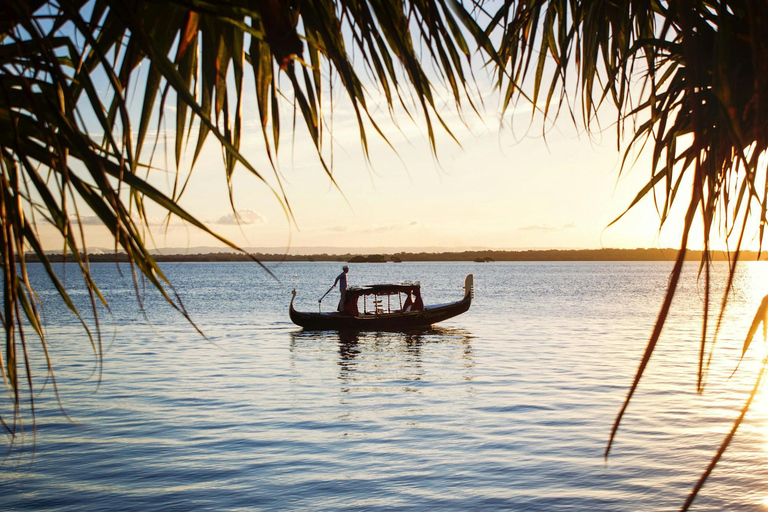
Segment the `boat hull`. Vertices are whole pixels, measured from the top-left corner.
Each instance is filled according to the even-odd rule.
[[[290,317],[293,322],[307,330],[347,330],[370,331],[403,331],[423,329],[440,322],[464,313],[470,308],[473,294],[471,276],[468,276],[465,286],[465,297],[459,301],[443,305],[427,306],[423,310],[403,313],[389,313],[374,315],[354,315],[339,312],[319,313],[299,312],[294,309],[292,298],[289,310]]]

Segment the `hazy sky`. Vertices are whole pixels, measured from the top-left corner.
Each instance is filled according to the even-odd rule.
[[[617,150],[612,113],[603,114],[604,133],[591,136],[578,132],[566,114],[542,136],[540,114],[531,125],[530,107],[524,106],[500,118],[497,95],[487,78],[480,77],[478,86],[484,105],[479,117],[467,107],[463,122],[451,106],[442,111],[460,146],[437,126],[437,159],[431,152],[424,123],[398,114],[399,128],[390,123],[383,104],[377,116],[396,152],[369,129],[371,164],[363,156],[356,119],[336,88],[332,131],[326,130],[325,157],[331,157],[329,140],[333,137],[333,172],[340,189],[336,189],[322,170],[315,151],[300,122],[293,142],[290,111],[285,108],[279,162],[280,178],[294,215],[295,224],[289,222],[283,207],[266,185],[240,167],[234,176],[234,205],[241,218],[238,226],[230,205],[219,144],[211,137],[195,169],[181,204],[221,234],[246,247],[389,247],[395,249],[434,247],[460,249],[467,247],[520,248],[678,247],[682,212],[659,233],[659,222],[652,199],[647,199],[608,230],[606,226],[621,213],[651,176],[648,155],[641,155],[636,164],[619,178],[622,153]],[[252,87],[249,83],[243,110],[244,123],[242,151],[275,190],[280,187],[265,154]],[[217,245],[210,237],[174,221],[167,227],[161,225],[161,211],[150,209],[150,215],[157,215],[153,245],[160,247],[191,247]],[[104,230],[94,223],[86,225],[89,246],[110,248],[113,244]],[[154,171],[154,182],[169,191],[173,172]],[[167,140],[173,141],[174,112],[169,110]],[[165,167],[162,143],[154,165]],[[54,239],[46,237],[47,249],[58,247]],[[140,108],[140,98],[134,98],[134,109]],[[328,123],[330,102],[325,102]],[[695,232],[694,245],[702,238]],[[183,162],[182,178],[189,162]],[[681,208],[688,197],[680,197]]]

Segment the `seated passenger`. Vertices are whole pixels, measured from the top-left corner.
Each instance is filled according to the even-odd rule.
[[[412,297],[410,292],[408,292],[407,297],[404,303],[403,302],[403,307],[402,312],[407,312],[411,311],[413,304]]]
[[[424,304],[422,299],[418,290],[416,290],[415,292],[414,290],[415,299],[413,303],[413,305],[411,309],[413,311],[420,311],[424,309]]]

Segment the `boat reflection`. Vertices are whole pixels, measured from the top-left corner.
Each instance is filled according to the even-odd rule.
[[[419,391],[419,381],[438,377],[469,381],[473,380],[472,370],[474,366],[472,344],[473,335],[465,329],[442,327],[432,328],[411,332],[312,331],[296,331],[290,333],[292,358],[296,361],[306,359],[330,359],[329,350],[336,349],[337,378],[342,385],[342,392],[349,392],[352,387],[363,385],[372,391],[384,383],[398,382],[407,391]]]

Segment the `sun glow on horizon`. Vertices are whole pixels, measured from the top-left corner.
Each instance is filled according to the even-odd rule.
[[[310,137],[301,129],[284,131],[274,172],[262,137],[251,77],[246,76],[243,101],[244,122],[241,152],[264,177],[266,184],[239,167],[232,177],[231,203],[220,147],[212,139],[206,143],[190,176],[190,153],[182,157],[180,182],[189,177],[189,184],[179,204],[218,233],[242,247],[412,247],[518,249],[679,248],[690,183],[684,180],[669,219],[662,226],[658,211],[665,198],[650,194],[612,225],[651,177],[650,154],[632,155],[634,164],[621,170],[624,147],[617,149],[614,128],[588,134],[563,117],[542,128],[540,119],[532,120],[530,106],[522,104],[502,117],[499,111],[499,96],[489,76],[479,71],[475,103],[485,105],[478,115],[445,107],[441,113],[456,139],[443,129],[435,130],[436,155],[431,150],[423,116],[410,117],[395,105],[396,122],[391,119],[382,94],[373,89],[368,93],[376,123],[388,137],[389,143],[369,130],[367,156],[363,150],[355,113],[338,88],[328,105],[323,150],[338,188],[324,171]],[[159,248],[224,246],[212,237],[177,220],[167,224],[152,220],[146,235],[150,245]],[[86,221],[84,228],[89,247],[112,248],[115,242],[105,228]],[[151,182],[163,191],[173,189],[173,169],[160,170]],[[45,249],[61,249],[60,241],[50,234],[55,231],[41,220],[40,227]],[[174,140],[173,126],[158,134],[156,154],[174,153],[164,142]],[[702,220],[697,219],[691,233],[688,248],[703,249]],[[711,246],[718,251],[736,247],[733,234],[727,245],[717,229]],[[749,224],[744,248],[756,249],[757,225]],[[224,221],[235,218],[234,212],[250,211],[242,224]],[[148,203],[148,215],[161,217],[162,210]],[[290,109],[285,108],[282,125],[291,126]],[[279,199],[284,189],[292,217]],[[449,104],[450,94],[446,88],[443,101]]]

